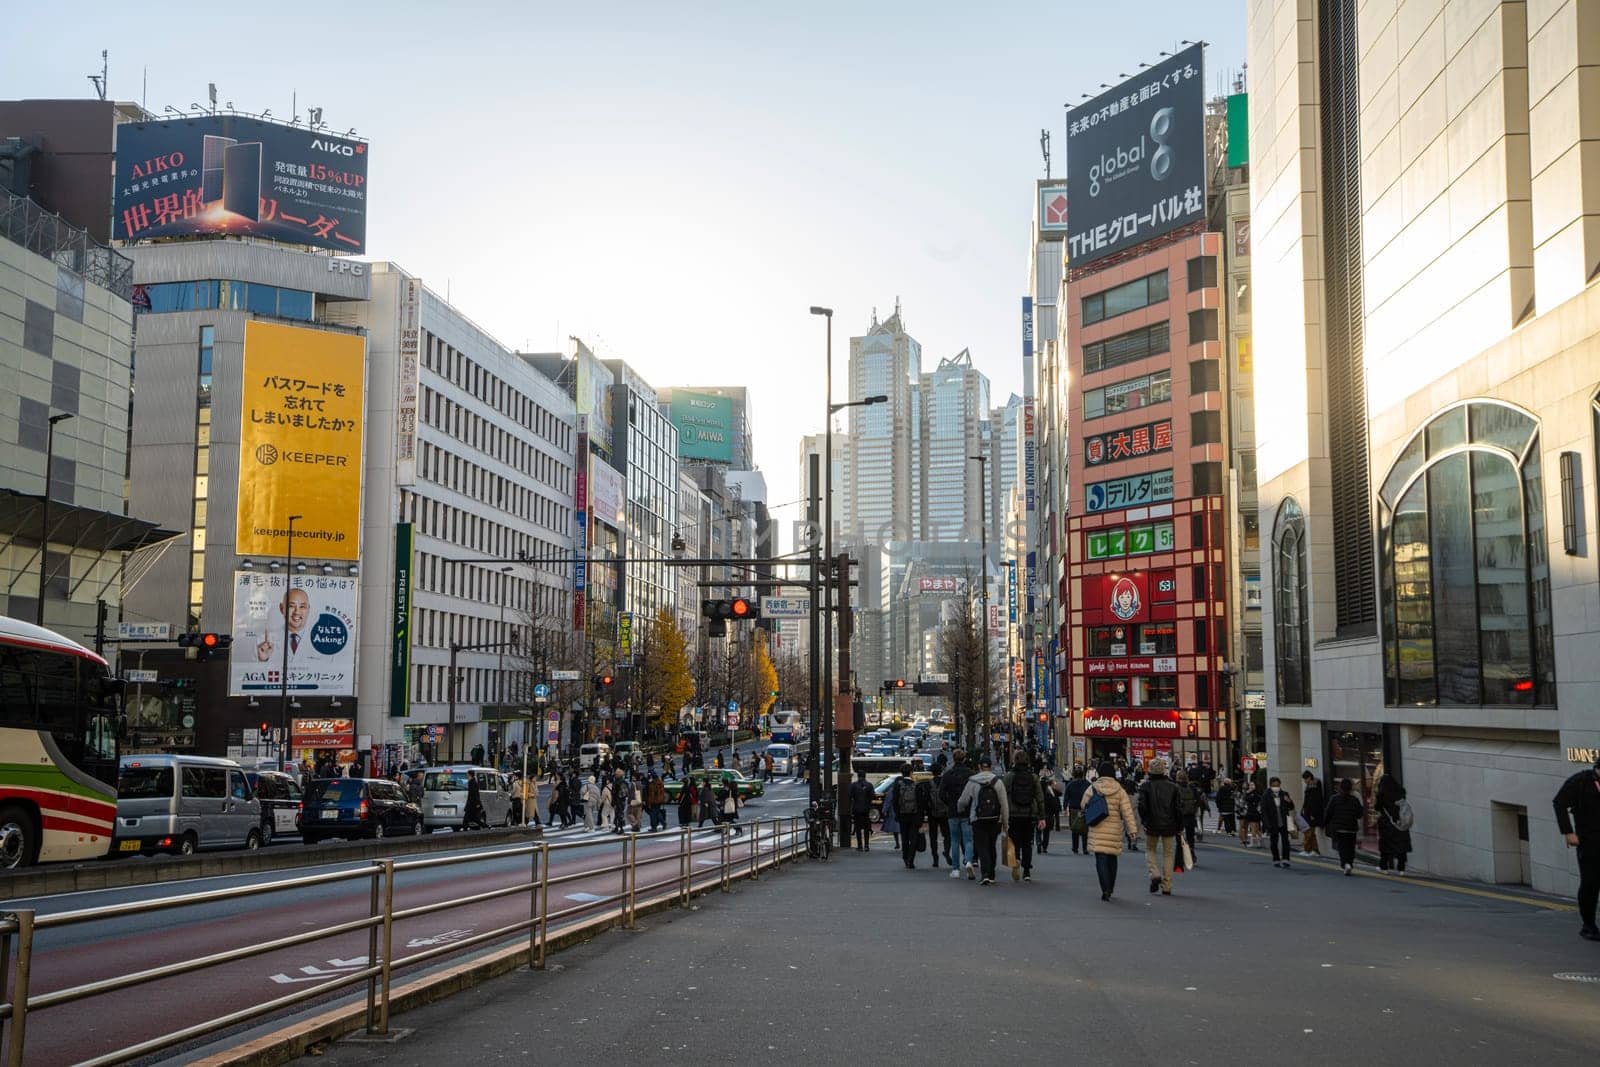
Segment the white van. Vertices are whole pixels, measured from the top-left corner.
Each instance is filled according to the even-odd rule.
[[[122,757],[119,766],[117,816],[113,836],[112,855],[166,852],[189,856],[203,849],[236,848],[258,849],[262,846],[261,809],[241,766],[234,760],[209,757],[155,754]]]
[[[424,774],[421,805],[425,827],[430,830],[440,828],[467,829],[468,773],[476,774],[485,825],[496,827],[513,825],[511,798],[505,787],[505,781],[498,772],[484,767],[452,765],[428,768]]]
[[[637,741],[624,740],[616,743],[612,748],[613,755],[629,765],[636,757],[642,757],[642,748]]]
[[[582,744],[579,749],[578,764],[580,769],[594,767],[605,761],[611,752],[610,746],[602,742]]]
[[[795,746],[787,743],[775,743],[767,746],[766,752],[773,760],[773,773],[779,775],[790,775],[794,769]]]

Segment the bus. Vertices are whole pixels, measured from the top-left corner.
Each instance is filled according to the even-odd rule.
[[[806,729],[802,712],[795,710],[782,710],[772,712],[770,717],[771,729],[770,741],[779,743],[798,744],[805,739]]]
[[[50,630],[0,615],[0,868],[21,868],[35,863],[95,859],[109,853],[115,822],[118,759],[119,687],[102,656]]]

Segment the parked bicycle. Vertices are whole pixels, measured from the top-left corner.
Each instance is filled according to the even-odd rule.
[[[807,844],[808,854],[811,858],[825,860],[829,858],[836,826],[831,802],[824,798],[812,803],[807,813]]]

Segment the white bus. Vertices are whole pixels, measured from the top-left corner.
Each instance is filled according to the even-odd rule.
[[[770,741],[778,743],[798,744],[806,738],[806,729],[803,713],[797,710],[780,710],[770,713],[771,733]]]

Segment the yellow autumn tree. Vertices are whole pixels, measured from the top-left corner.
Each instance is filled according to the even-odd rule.
[[[638,664],[640,703],[655,725],[661,720],[676,721],[677,712],[694,698],[694,685],[690,672],[685,638],[670,610],[664,607],[659,610],[644,634]]]
[[[755,695],[756,716],[765,715],[776,700],[776,693],[778,689],[778,676],[769,654],[763,630],[756,630],[752,637],[752,676]]]

